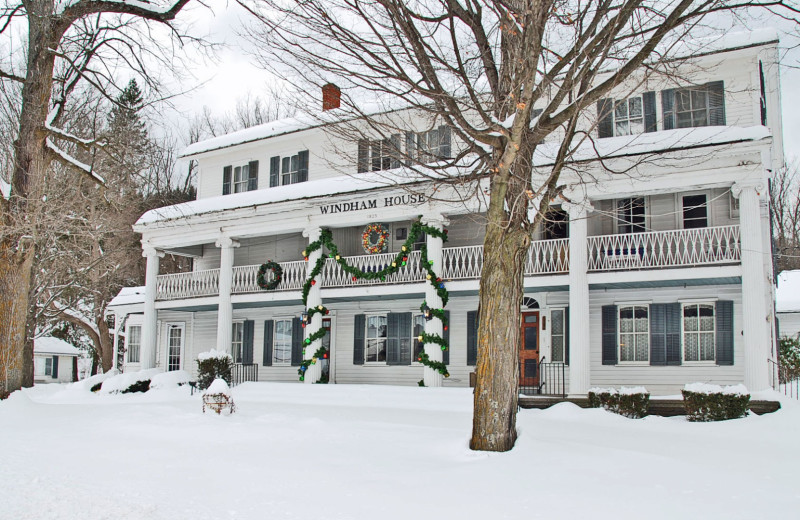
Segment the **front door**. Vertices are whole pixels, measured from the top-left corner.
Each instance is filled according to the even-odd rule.
[[[538,386],[539,382],[538,366],[539,358],[539,311],[534,312],[522,312],[521,337],[521,343],[519,352],[520,360],[520,386]]]
[[[183,347],[184,335],[184,323],[172,323],[167,325],[167,370],[170,371],[180,370]]]

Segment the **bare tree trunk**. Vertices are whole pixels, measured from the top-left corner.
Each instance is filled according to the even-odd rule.
[[[21,249],[16,252],[8,241],[3,241],[0,245],[0,295],[0,330],[0,375],[3,379],[0,385],[0,399],[22,387],[25,371],[24,350],[26,325],[28,310],[27,306],[30,275],[34,251]]]

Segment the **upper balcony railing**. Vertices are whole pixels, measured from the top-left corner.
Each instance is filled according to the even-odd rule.
[[[603,271],[681,267],[738,263],[740,258],[739,226],[721,227],[588,237],[588,271]],[[420,251],[409,252],[407,264],[384,280],[354,280],[334,259],[326,259],[320,277],[322,288],[352,287],[370,285],[416,283],[426,281],[426,272],[422,269]],[[217,295],[219,286],[219,269],[158,276],[158,300],[170,300]],[[533,241],[525,267],[525,276],[569,273],[569,239]],[[444,280],[463,280],[479,278],[483,267],[483,246],[444,248],[441,276]],[[256,282],[259,265],[233,267],[232,294],[242,294],[263,292]],[[275,291],[299,291],[305,282],[307,265],[305,261],[282,262],[283,279]],[[346,257],[347,263],[366,272],[379,272],[395,259],[395,253]]]
[[[740,233],[738,225],[716,227],[597,236],[588,237],[589,260],[588,271],[600,271],[684,267],[732,263],[738,263],[740,259]]]

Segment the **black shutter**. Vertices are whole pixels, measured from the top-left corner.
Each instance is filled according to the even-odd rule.
[[[400,342],[401,338],[400,323],[400,315],[396,313],[389,313],[387,316],[387,346],[386,361],[387,365],[396,365],[400,364]]]
[[[439,140],[439,152],[440,158],[445,159],[451,159],[451,128],[448,126],[441,126],[438,128]]]
[[[248,191],[258,190],[258,169],[259,161],[250,161],[248,171],[249,171],[248,182]]]
[[[649,308],[650,344],[650,365],[666,365],[666,304],[651,304]]]
[[[401,166],[401,134],[393,134],[390,138],[390,155],[391,159],[390,166],[391,169],[398,168]]]
[[[666,89],[661,91],[663,126],[664,130],[675,129],[674,99],[675,89]]]
[[[760,103],[761,125],[766,126],[767,124],[767,116],[766,93],[765,80],[763,67],[763,63],[759,60],[759,72],[760,94]]]
[[[242,364],[253,364],[253,352],[254,330],[254,320],[245,320],[243,326],[243,343]]]
[[[399,355],[399,364],[406,365],[411,365],[412,351],[414,343],[414,338],[412,338],[413,328],[413,320],[412,313],[400,313],[399,316]]]
[[[270,159],[270,179],[269,186],[274,187],[279,186],[280,168],[280,156],[275,156]]]
[[[477,337],[478,315],[478,311],[469,311],[467,314],[467,366],[475,366],[477,361]]]
[[[724,92],[724,81],[716,81],[706,84],[706,88],[708,92],[709,106],[709,126],[723,126],[726,124],[725,119]]]
[[[733,315],[733,302],[729,300],[721,300],[716,302],[716,352],[718,365],[734,365],[734,338]]]
[[[291,366],[301,366],[303,359],[304,336],[300,318],[292,318],[292,339],[291,362]]]
[[[600,138],[613,137],[614,133],[613,116],[613,108],[614,104],[613,99],[609,98],[599,100],[597,103],[598,119],[598,137]]]
[[[52,378],[57,379],[58,377],[58,356],[53,356],[52,361]]]
[[[666,304],[665,308],[666,344],[666,365],[680,365],[682,361],[681,348],[682,343],[681,338],[682,305],[676,301],[675,303]]]
[[[410,166],[413,162],[415,158],[416,142],[416,135],[412,132],[405,132],[405,145],[406,165]]]
[[[273,356],[273,340],[274,320],[264,320],[263,362],[263,366],[272,366]]]
[[[450,328],[449,324],[450,316],[450,311],[445,311],[445,318],[447,323],[446,330],[443,331],[443,338],[449,347],[443,353],[443,361],[445,365],[449,365],[450,361]]]
[[[358,139],[357,160],[357,172],[360,173],[367,172],[369,169],[369,139]]]
[[[656,95],[654,91],[643,92],[643,104],[644,120],[645,132],[653,132],[657,131]]]
[[[298,182],[304,182],[308,180],[309,168],[309,151],[305,150],[298,153],[299,167],[298,178]]]
[[[607,365],[613,365],[617,364],[617,352],[618,348],[617,331],[617,320],[618,314],[616,305],[607,305],[602,307],[602,364]]]
[[[232,166],[225,166],[223,169],[223,183],[222,194],[227,195],[231,193],[231,188]]]
[[[354,316],[354,328],[353,363],[355,365],[364,365],[365,334],[365,314],[359,314]]]
[[[570,326],[569,307],[564,308],[564,363],[569,366],[570,360],[570,347],[569,343],[570,337]],[[551,320],[551,332],[552,330],[552,318]]]

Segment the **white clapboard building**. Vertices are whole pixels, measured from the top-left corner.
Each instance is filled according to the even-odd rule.
[[[195,371],[197,354],[215,349],[233,353],[238,379],[297,382],[298,368],[324,345],[329,352],[308,368],[304,382],[417,385],[467,386],[476,363],[476,329],[484,231],[482,199],[473,195],[458,203],[443,200],[450,191],[402,174],[407,166],[391,150],[418,157],[450,157],[459,147],[448,128],[420,118],[419,125],[384,140],[349,139],[331,129],[337,124],[335,108],[318,115],[273,122],[191,145],[182,155],[199,163],[198,200],[145,213],[136,224],[147,261],[146,285],[138,298],[134,290],[113,307],[125,345],[124,370],[155,367]],[[769,361],[776,357],[768,194],[770,174],[783,165],[777,36],[767,30],[725,37],[678,66],[682,76],[637,78],[600,102],[590,130],[594,144],[578,150],[575,159],[585,161],[581,182],[565,172],[570,204],[556,199],[547,224],[534,236],[525,270],[519,382],[526,393],[581,395],[594,386],[644,385],[654,394],[675,394],[686,382],[743,383],[754,392],[769,387]],[[365,280],[345,272],[328,250],[304,251],[328,229],[342,260],[371,274],[404,257],[406,265],[385,279]],[[421,314],[422,301],[436,306],[436,294],[421,260],[423,243],[433,270],[449,291],[447,331]],[[444,359],[449,378],[417,363],[421,333],[443,333],[451,346],[444,354],[435,343],[425,347],[432,360]],[[159,259],[166,253],[193,257],[193,272],[159,275]],[[265,290],[258,284],[258,270],[269,260],[279,263],[284,274],[276,289]],[[304,327],[303,285],[322,254],[322,267],[308,293],[309,307],[324,306]],[[448,231],[446,243],[432,234],[421,236],[398,258],[419,216],[423,224]],[[544,141],[533,159],[544,170],[556,144]],[[325,109],[337,105],[336,87],[323,88]],[[321,326],[329,332],[304,350],[304,339]]]

